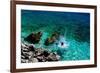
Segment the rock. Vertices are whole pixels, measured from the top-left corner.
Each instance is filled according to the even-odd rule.
[[[48,57],[48,61],[58,61],[60,58],[60,56],[54,53],[50,53],[50,55]]]
[[[54,43],[54,40],[51,38],[47,38],[45,42],[46,47],[47,46]]]
[[[21,46],[21,50],[25,52],[26,52],[30,51],[28,49],[29,47],[22,43]]]
[[[28,57],[29,59],[33,57],[34,56],[34,52],[32,51],[28,52],[29,57],[28,55]]]
[[[21,63],[28,63],[29,61],[25,59],[21,59]]]
[[[21,58],[24,59],[25,59],[25,56],[21,55]]]
[[[56,55],[57,60],[59,61],[60,60],[60,56],[58,55]]]
[[[47,46],[54,43],[59,37],[59,34],[56,32],[55,32],[50,36],[52,37],[47,38],[44,44]]]
[[[39,62],[43,62],[47,60],[43,57],[45,56],[38,56],[37,58]]]
[[[25,59],[21,59],[21,63],[26,63]]]
[[[29,50],[34,52],[35,51],[35,47],[33,45],[29,45]]]
[[[40,32],[36,33],[32,33],[30,34],[25,38],[24,39],[24,40],[30,42],[28,43],[33,43],[34,44],[39,43],[40,39],[42,35],[42,33]]]
[[[39,48],[35,50],[35,54],[38,56],[42,54],[44,50],[40,48]]]
[[[28,44],[23,44],[22,42],[21,49],[21,58],[24,59],[29,59],[33,54],[34,47],[32,45]]]
[[[38,59],[36,58],[32,58],[28,61],[31,63],[39,62],[38,61]]]
[[[21,55],[24,56],[24,59],[29,59],[29,55],[28,52],[22,52]]]
[[[49,52],[45,50],[44,52],[43,50],[42,56],[43,54],[46,58],[47,57],[51,54]]]
[[[22,43],[21,48],[21,63],[29,63],[40,62],[44,62],[49,61],[47,62],[52,61],[59,61],[60,60],[60,56],[58,55],[56,54],[58,53],[52,53],[45,49],[41,48],[34,48],[36,47],[32,44],[27,44],[23,43],[25,44]]]

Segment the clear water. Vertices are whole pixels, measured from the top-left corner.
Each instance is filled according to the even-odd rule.
[[[24,41],[23,38],[24,38],[29,35],[29,34],[33,32],[37,32],[41,31],[43,34],[39,43],[37,44],[33,44],[37,47],[41,47],[48,50],[48,51],[55,52],[61,56],[61,61],[72,60],[89,60],[90,58],[90,14],[88,13],[84,13],[68,12],[59,12],[47,11],[43,11],[27,10],[21,10],[21,37],[22,41]],[[47,38],[51,36],[53,32],[55,32],[56,31],[60,33],[60,36],[58,41],[57,39],[55,43],[48,46],[45,46],[44,43],[46,39]],[[61,47],[61,42],[64,42],[64,45],[62,46]]]

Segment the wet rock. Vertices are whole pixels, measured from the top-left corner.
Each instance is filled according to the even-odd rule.
[[[39,33],[33,33],[29,34],[25,39],[24,37],[24,40],[34,44],[39,43],[40,39],[42,35],[42,32],[37,32]]]
[[[59,34],[56,32],[55,32],[50,36],[52,37],[47,38],[44,44],[47,46],[54,43],[59,37]]]

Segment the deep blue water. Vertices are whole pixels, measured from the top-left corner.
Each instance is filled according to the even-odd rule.
[[[50,51],[52,52],[56,52],[57,53],[61,56],[61,61],[70,60],[86,60],[90,59],[90,15],[89,13],[85,13],[69,12],[63,12],[47,11],[43,11],[27,10],[21,10],[21,37],[22,41],[24,41],[23,38],[24,38],[30,34],[30,33],[35,32],[39,32],[39,31],[43,32],[43,34],[39,43],[40,44],[35,44],[36,47],[40,47],[45,48]],[[59,41],[58,39],[54,44],[47,46],[44,45],[44,41],[54,32],[56,31],[60,33]],[[62,47],[60,44],[60,42],[64,42],[65,46]],[[59,44],[56,44],[57,43]]]

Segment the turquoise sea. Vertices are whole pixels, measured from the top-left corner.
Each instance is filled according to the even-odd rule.
[[[35,33],[41,31],[43,34],[41,38],[41,39],[38,44],[33,44],[37,47],[41,47],[47,49],[48,51],[55,52],[61,56],[61,59],[59,60],[63,61],[80,60],[89,60],[90,58],[90,14],[88,13],[71,12],[64,12],[48,11],[44,11],[28,10],[21,10],[21,39],[22,43],[24,41],[23,39],[31,33],[33,32]],[[44,45],[44,40],[45,42],[46,38],[50,37],[53,32],[55,32],[55,31],[60,33],[60,35],[59,40],[56,40],[56,42],[48,46]],[[63,44],[65,45],[61,46],[61,42],[65,43]]]

